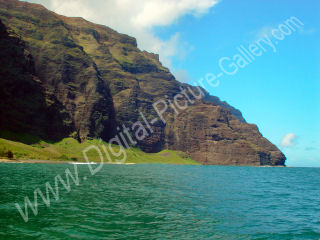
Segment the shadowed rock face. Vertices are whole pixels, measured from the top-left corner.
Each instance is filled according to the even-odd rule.
[[[75,126],[75,135],[77,139],[82,140],[88,137],[95,137],[99,136],[107,140],[115,133],[115,115],[112,98],[108,87],[105,82],[101,79],[100,73],[95,63],[88,54],[84,51],[82,46],[76,44],[65,24],[58,16],[39,5],[16,1],[0,1],[1,13],[3,22],[26,42],[35,62],[35,73],[48,93],[54,95],[62,104]]]
[[[88,138],[101,138],[107,140],[116,134],[116,126],[125,125],[129,127],[138,120],[142,121],[141,113],[150,121],[159,117],[151,104],[160,99],[172,99],[181,91],[180,87],[193,89],[195,93],[197,88],[176,81],[173,75],[159,61],[158,55],[139,50],[135,39],[104,26],[91,23],[81,18],[70,18],[58,15],[47,10],[43,6],[12,0],[0,0],[0,18],[7,26],[24,40],[34,60],[35,74],[40,81],[43,88],[60,102],[74,125],[74,136],[80,140]],[[261,136],[256,126],[246,123],[240,111],[202,90],[204,95],[203,99],[197,100],[189,94],[194,103],[185,110],[176,114],[173,108],[169,107],[164,116],[166,124],[159,120],[152,125],[153,134],[138,143],[142,150],[149,152],[157,152],[164,148],[181,150],[190,154],[193,159],[205,164],[264,165],[283,165],[286,157],[272,144]]]
[[[24,42],[12,32],[8,32],[6,28],[0,20],[0,112],[0,131],[4,130],[22,133],[27,133],[39,136],[46,139],[58,140],[72,133],[74,127],[72,122],[61,103],[57,100],[55,96],[46,91],[41,85],[39,78],[34,74],[34,60],[30,53],[26,48]]]

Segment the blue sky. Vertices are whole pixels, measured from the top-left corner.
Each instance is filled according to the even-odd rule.
[[[304,23],[303,29],[294,32],[278,43],[275,53],[270,47],[264,54],[232,76],[225,75],[219,79],[220,83],[218,87],[213,87],[206,85],[209,92],[241,110],[245,118],[248,122],[257,124],[262,134],[279,147],[288,156],[287,165],[292,166],[320,166],[320,65],[320,1],[278,1],[246,1],[227,0],[221,1],[204,16],[197,19],[190,15],[182,18],[175,24],[169,27],[156,27],[156,33],[163,38],[170,36],[175,32],[180,32],[182,39],[186,40],[190,50],[184,59],[177,57],[172,60],[173,69],[187,69],[190,79],[196,81],[206,76],[207,73],[219,73],[219,58],[224,57],[231,57],[237,53],[237,47],[241,45],[246,46],[257,40],[262,33],[277,26],[293,15]],[[292,142],[292,146],[284,147],[280,145],[283,136],[289,133],[294,133],[296,139]]]
[[[159,53],[161,61],[172,70],[178,78],[189,83],[196,82],[210,73],[218,74],[221,70],[219,66],[219,60],[223,57],[232,57],[238,53],[237,47],[242,45],[245,47],[267,35],[275,44],[276,52],[270,47],[265,45],[266,51],[249,64],[233,75],[223,75],[219,80],[219,86],[215,87],[205,84],[206,89],[212,94],[219,97],[240,110],[248,122],[257,124],[262,134],[279,147],[287,156],[287,166],[320,166],[320,122],[320,1],[316,0],[301,1],[295,0],[223,0],[219,1],[211,0],[139,0],[135,1],[123,0],[68,0],[29,0],[42,4],[58,13],[69,16],[81,16],[91,21],[109,26],[120,32],[129,34],[137,38],[139,47],[146,50]],[[271,30],[276,28],[292,16],[298,18],[304,25],[281,40],[272,39]]]

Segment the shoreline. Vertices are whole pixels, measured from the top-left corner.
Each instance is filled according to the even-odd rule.
[[[0,163],[20,163],[41,164],[67,164],[65,163],[72,164],[80,164],[78,165],[85,164],[90,164],[86,162],[62,161],[54,160],[43,160],[25,159],[10,159],[0,158]],[[137,163],[102,163],[105,164],[124,165],[133,165]],[[93,164],[99,164],[101,163],[94,162],[90,162]]]
[[[75,164],[79,165],[90,164],[101,164],[98,162],[91,162],[89,163],[85,162],[81,162],[58,160],[47,160],[23,159],[12,159],[0,158],[0,163],[19,163],[38,164]],[[248,165],[207,165],[210,166],[226,166],[245,167],[255,167],[270,168],[274,167],[278,168],[285,167],[289,167],[287,166],[278,166],[264,165],[260,166]],[[132,163],[128,162],[126,163],[118,163],[114,162],[114,163],[105,162],[102,164],[122,165],[129,165],[142,164],[140,163]],[[183,165],[189,165],[187,164],[182,164]],[[202,165],[200,166],[204,166],[206,165]],[[182,165],[180,164],[178,164],[178,165]]]

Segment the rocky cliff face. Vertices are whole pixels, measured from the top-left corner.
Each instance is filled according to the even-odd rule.
[[[9,32],[0,20],[0,110],[0,130],[7,130],[15,132],[24,132],[39,136],[43,138],[49,138],[53,140],[61,139],[66,134],[71,134],[73,129],[73,122],[69,117],[61,103],[57,100],[55,96],[46,91],[41,85],[41,81],[35,74],[33,57],[26,48],[25,44],[14,32]]]
[[[199,89],[176,81],[173,75],[160,63],[157,55],[139,50],[135,39],[131,37],[117,32],[107,27],[91,23],[81,18],[68,18],[49,11],[40,5],[33,4],[11,0],[0,0],[0,17],[3,22],[7,26],[24,40],[34,60],[34,75],[38,78],[42,88],[51,95],[56,97],[57,101],[64,107],[67,116],[72,122],[74,136],[80,140],[88,138],[102,138],[106,141],[116,134],[117,126],[130,126],[144,116],[148,121],[152,121],[153,134],[137,143],[146,152],[157,152],[164,148],[175,149],[185,151],[198,161],[205,164],[267,165],[283,165],[286,157],[272,144],[261,136],[256,126],[245,122],[240,111],[202,90],[204,97],[198,100],[192,93],[199,92]],[[168,102],[180,93],[182,89],[190,89],[187,95],[180,95],[178,102],[182,103],[188,100],[189,107],[182,111],[178,111]],[[168,109],[163,115],[163,122],[159,117],[153,106],[155,102],[163,99],[168,105]],[[70,135],[70,131],[64,131],[64,135]]]
[[[200,103],[198,105],[189,107],[187,110],[177,116],[172,123],[173,128],[172,132],[174,133],[170,143],[169,148],[187,151],[193,159],[200,159],[203,164],[225,165],[283,165],[285,160],[284,155],[272,144],[260,134],[256,125],[252,124],[248,124],[238,120],[235,116],[231,115],[228,110],[219,106],[212,106],[214,105]]]

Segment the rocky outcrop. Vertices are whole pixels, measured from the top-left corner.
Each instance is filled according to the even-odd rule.
[[[219,106],[215,106],[201,103],[195,106],[190,107],[175,118],[172,124],[172,139],[170,139],[169,148],[184,151],[190,154],[193,159],[197,159],[204,164],[225,165],[284,165],[285,161],[285,156],[271,143],[260,134],[256,125],[252,124],[248,124],[240,121],[226,109]]]
[[[171,100],[184,89],[190,89],[195,92],[199,89],[177,81],[167,68],[160,63],[158,55],[139,50],[135,39],[129,36],[117,32],[105,26],[95,24],[80,18],[70,18],[58,15],[46,9],[40,5],[12,0],[0,0],[0,17],[7,26],[24,40],[34,60],[34,75],[38,79],[41,86],[50,96],[54,96],[64,109],[66,116],[72,122],[73,136],[81,141],[88,138],[100,138],[107,140],[115,135],[121,125],[130,126],[144,116],[148,121],[159,119],[152,124],[153,134],[137,143],[142,150],[149,152],[157,152],[165,148],[180,150],[188,153],[191,157],[200,162],[206,164],[265,165],[284,165],[285,156],[272,144],[261,135],[255,125],[247,124],[240,111],[202,90],[204,97],[198,100],[190,93],[178,101],[193,101],[188,108],[178,114],[174,108],[169,107],[163,117],[166,121],[161,121],[153,106],[158,99]],[[65,135],[70,135],[69,131],[64,131]]]

